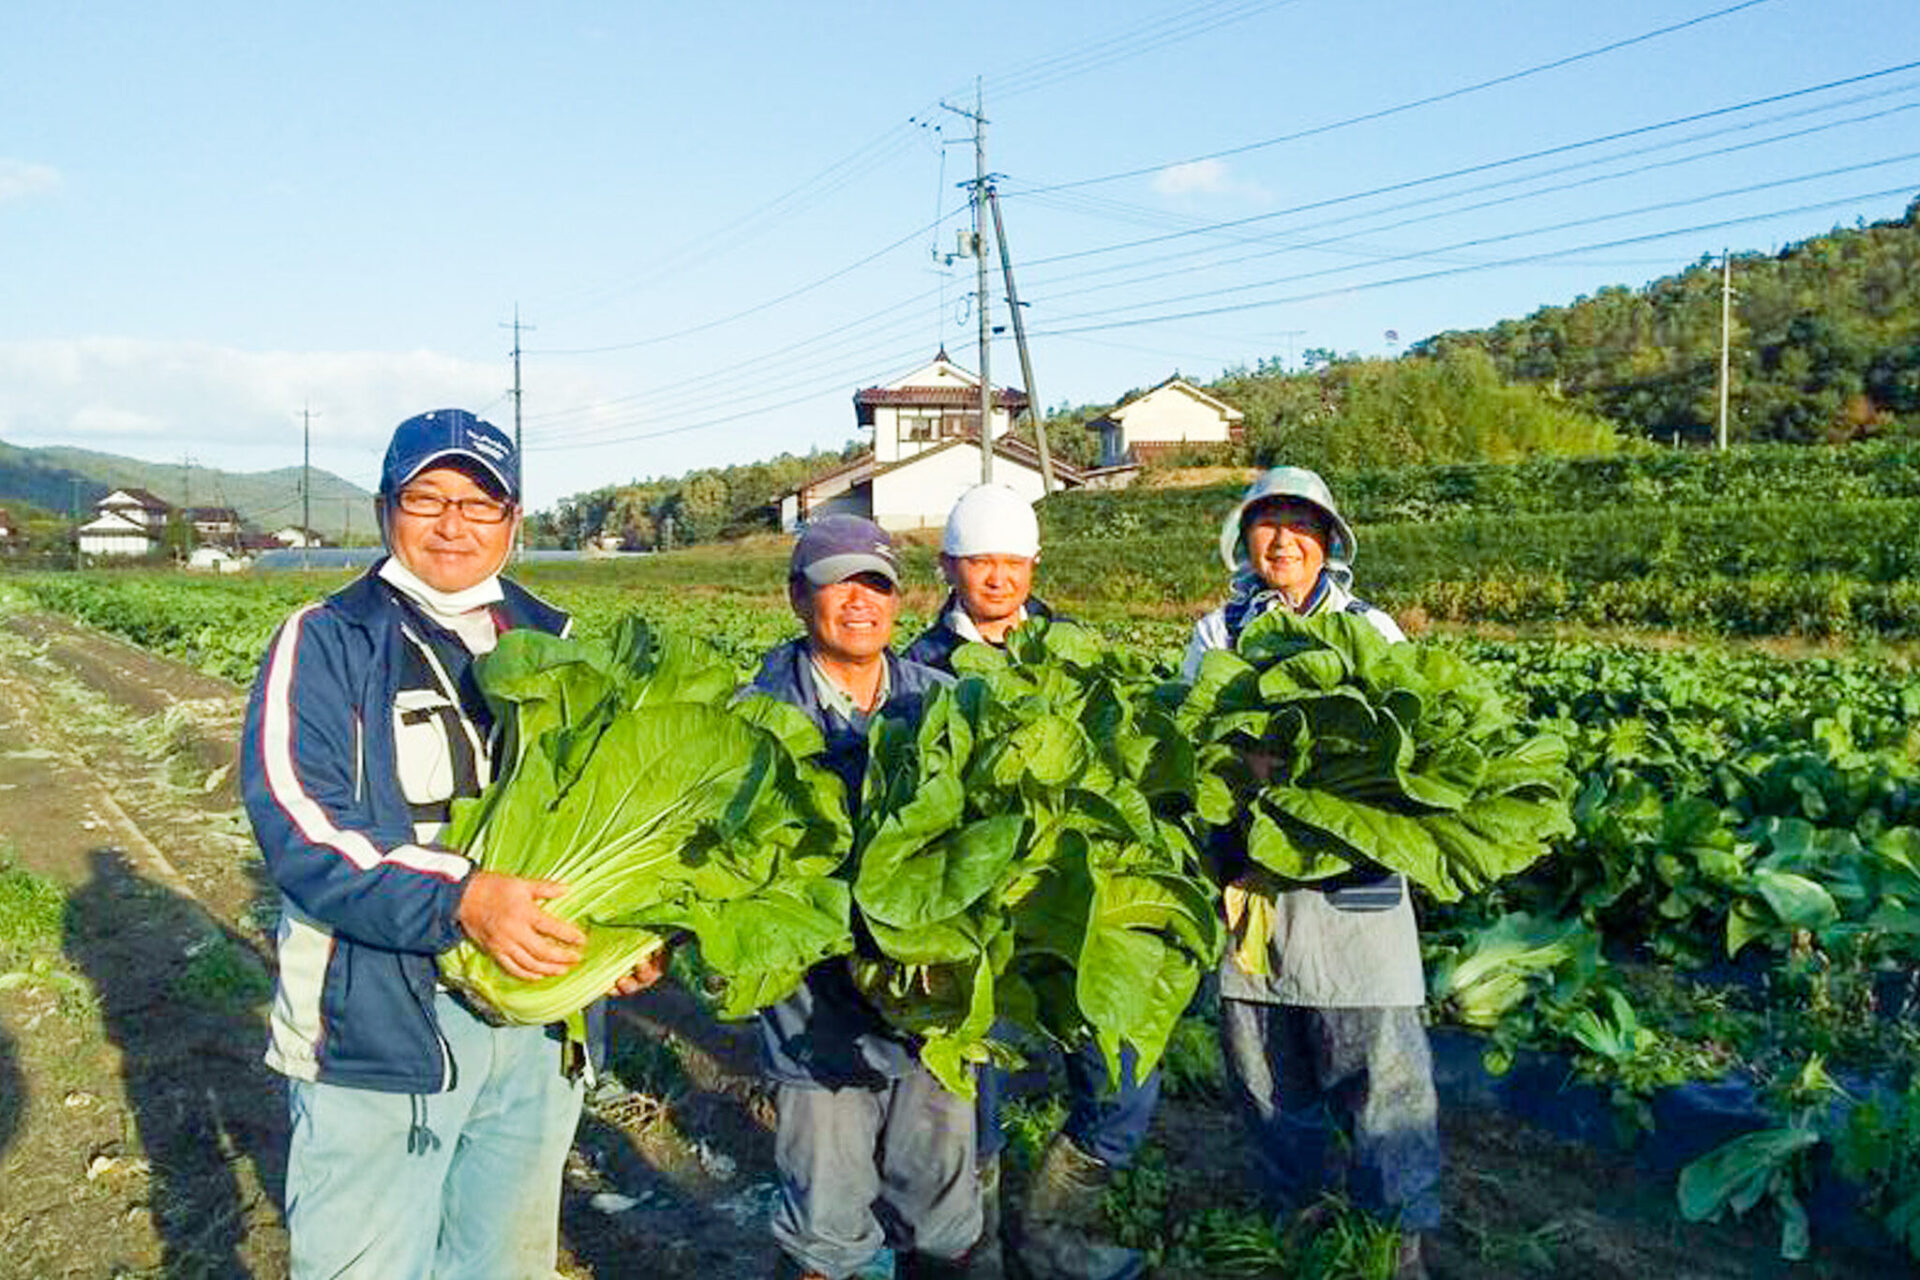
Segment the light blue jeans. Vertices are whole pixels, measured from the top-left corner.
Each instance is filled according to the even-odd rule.
[[[562,1170],[579,1118],[582,1088],[561,1073],[561,1046],[540,1027],[489,1027],[444,993],[436,997],[436,1013],[456,1065],[455,1089],[444,1093],[409,1095],[299,1081],[289,1082],[291,1133],[286,1188],[293,1280],[549,1280],[555,1269]]]

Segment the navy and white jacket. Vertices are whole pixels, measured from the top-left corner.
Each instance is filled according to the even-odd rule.
[[[434,957],[461,939],[455,916],[472,866],[464,857],[433,844],[454,798],[475,795],[491,776],[488,713],[472,682],[470,653],[377,574],[379,565],[326,600],[295,611],[274,635],[251,693],[241,747],[244,801],[270,875],[283,896],[278,938],[279,972],[266,1062],[288,1077],[388,1092],[432,1093],[451,1087],[456,1069],[433,1012],[436,978]],[[501,581],[504,599],[492,608],[498,629],[530,628],[565,635],[571,620],[510,582]]]
[[[824,1088],[879,1087],[910,1072],[916,1061],[913,1042],[890,1027],[856,989],[844,958],[832,958],[811,968],[794,994],[759,1013],[761,1055],[769,1076],[778,1083]],[[845,783],[849,814],[856,817],[867,759],[867,736],[819,699],[805,640],[794,640],[767,653],[750,689],[800,708],[821,729],[826,741],[823,763]],[[928,693],[951,680],[945,674],[887,651],[888,697],[876,715],[918,722]]]

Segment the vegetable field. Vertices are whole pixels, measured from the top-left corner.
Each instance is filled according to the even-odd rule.
[[[1565,744],[1573,821],[1536,863],[1489,888],[1420,903],[1435,1021],[1472,1031],[1483,1067],[1496,1075],[1544,1059],[1603,1099],[1623,1149],[1662,1143],[1663,1097],[1705,1083],[1737,1092],[1753,1121],[1748,1132],[1687,1153],[1675,1207],[1691,1217],[1754,1217],[1786,1256],[1819,1255],[1827,1221],[1807,1209],[1837,1178],[1851,1207],[1920,1258],[1920,997],[1920,678],[1890,641],[1920,633],[1920,583],[1911,551],[1920,530],[1920,462],[1888,445],[1837,456],[1756,452],[1727,460],[1612,461],[1333,478],[1359,521],[1361,592],[1406,620],[1606,628],[1605,639],[1488,635],[1435,627],[1424,641],[1471,665],[1515,714],[1515,733]],[[1213,543],[1227,491],[1152,492],[1065,498],[1049,504],[1038,592],[1159,679],[1172,676],[1190,624],[1222,585]],[[575,614],[582,634],[606,637],[627,613],[711,642],[738,676],[795,629],[781,590],[785,545],[765,542],[599,565],[531,566],[521,579]],[[334,584],[297,575],[212,579],[114,572],[14,579],[37,603],[229,680],[244,681],[285,612]],[[1789,657],[1727,637],[1868,637],[1873,648]],[[938,604],[928,551],[913,549],[903,640]],[[1182,1030],[1168,1037],[1170,1067],[1180,1066]],[[1659,631],[1639,644],[1622,627]]]

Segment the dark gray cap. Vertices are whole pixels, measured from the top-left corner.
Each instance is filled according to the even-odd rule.
[[[893,543],[885,531],[868,519],[848,514],[833,514],[812,521],[803,529],[793,549],[789,576],[803,578],[814,587],[829,585],[866,572],[878,573],[898,588],[901,574]]]

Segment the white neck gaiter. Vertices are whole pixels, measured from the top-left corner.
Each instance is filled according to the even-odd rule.
[[[459,592],[445,592],[428,585],[402,563],[397,556],[388,555],[377,575],[412,600],[434,621],[456,635],[473,654],[491,652],[497,639],[497,628],[489,607],[505,598],[497,573]]]

